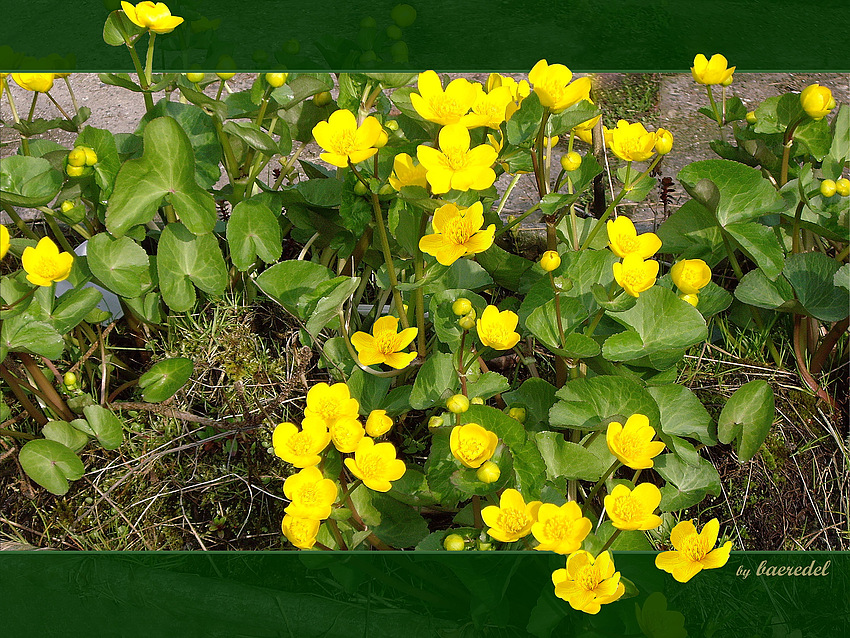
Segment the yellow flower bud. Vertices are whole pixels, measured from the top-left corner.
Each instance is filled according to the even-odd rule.
[[[186,76],[187,80],[193,83],[198,83],[204,80],[205,76],[205,73],[197,72],[193,72],[191,73],[187,73]]]
[[[388,140],[388,135],[385,130],[382,129],[379,134],[378,138],[374,145],[377,148],[383,148],[387,144]]]
[[[235,74],[236,73],[228,72],[216,72],[216,76],[220,79],[225,81],[231,79]]]
[[[87,160],[85,149],[84,147],[76,147],[68,154],[68,165],[76,167],[82,167],[86,165],[86,158]]]
[[[458,316],[462,316],[468,314],[472,309],[472,305],[470,301],[466,298],[461,297],[455,300],[452,305],[452,310],[454,314]]]
[[[398,122],[395,120],[388,120],[388,121],[384,123],[384,127],[389,130],[392,131],[397,131],[399,127]]]
[[[476,475],[479,481],[489,484],[499,480],[501,473],[499,466],[492,461],[487,461],[477,470]]]
[[[444,423],[444,419],[439,416],[431,416],[428,422],[428,428],[436,428],[441,427]]]
[[[323,91],[313,96],[313,102],[317,107],[321,107],[326,106],[331,103],[332,99],[331,93],[327,91]]]
[[[458,323],[462,330],[468,331],[472,329],[475,325],[475,319],[469,316],[466,316],[459,318]]]
[[[124,1],[120,2],[122,9],[129,20],[138,26],[157,34],[165,34],[171,32],[185,20],[181,17],[172,16],[168,7],[163,3],[159,2],[155,3],[147,0],[134,5]]]
[[[55,74],[47,73],[13,73],[12,78],[20,87],[28,91],[48,93],[53,86]]]
[[[483,398],[479,397],[475,397],[470,400],[471,405],[484,405],[484,401]]]
[[[706,85],[721,84],[725,82],[730,81],[736,67],[728,67],[726,58],[719,54],[714,54],[709,61],[704,54],[696,54],[694,61],[694,65],[691,69],[694,80],[698,83]]]
[[[393,422],[391,418],[387,415],[385,410],[372,410],[369,415],[366,422],[365,429],[368,436],[376,438],[386,433],[391,429]]]
[[[836,194],[837,190],[837,186],[836,182],[830,179],[826,179],[821,182],[820,187],[820,193],[825,197],[831,197]]]
[[[582,161],[582,157],[579,153],[572,151],[562,156],[560,162],[564,171],[569,172],[576,171],[581,165]]]
[[[67,174],[71,177],[81,177],[84,172],[84,166],[77,166],[67,165],[66,170]]]
[[[95,151],[88,147],[83,147],[85,155],[85,166],[93,166],[98,163],[98,158]]]
[[[749,111],[746,115],[746,121],[750,124],[755,124],[757,120],[756,114],[755,111]]]
[[[544,137],[543,141],[544,147],[549,148],[554,148],[558,144],[559,140],[559,136],[554,136],[546,138]]]
[[[449,411],[455,414],[465,413],[469,408],[470,402],[468,398],[461,394],[455,394],[447,400],[446,405]]]
[[[368,190],[367,186],[362,182],[358,180],[354,186],[354,193],[359,196],[364,196],[367,194]]]
[[[386,28],[386,33],[387,37],[393,40],[400,40],[403,34],[400,28],[396,25],[391,25]]]
[[[264,76],[267,82],[271,87],[278,88],[285,84],[288,78],[288,73],[284,73],[268,73]]]
[[[443,544],[444,548],[448,551],[463,551],[465,547],[465,543],[464,538],[457,534],[451,534],[445,537]]]
[[[730,75],[723,80],[720,84],[722,85],[720,86],[726,87],[730,85],[733,81],[733,75],[730,74]]]
[[[76,386],[78,381],[77,375],[72,372],[66,372],[63,377],[63,384],[68,388],[72,388]]]
[[[656,132],[657,140],[655,144],[655,150],[659,155],[663,155],[669,153],[673,145],[673,136],[671,132],[660,127]]]
[[[835,101],[829,88],[821,86],[815,83],[807,87],[801,92],[800,97],[801,104],[807,115],[816,120],[820,120],[830,112],[835,106]]]
[[[850,181],[846,178],[841,178],[836,181],[836,192],[841,196],[845,197],[850,196]]]
[[[551,272],[557,269],[561,263],[561,259],[557,251],[549,250],[542,255],[540,262],[542,269],[547,272]]]
[[[511,407],[508,412],[508,416],[520,422],[520,423],[524,423],[527,417],[527,412],[525,408],[518,406],[514,407]]]
[[[417,15],[416,9],[408,4],[398,4],[391,10],[391,18],[398,27],[403,28],[410,26],[415,22]]]
[[[7,254],[10,246],[10,235],[8,229],[4,225],[0,224],[0,260]]]
[[[71,211],[75,207],[74,203],[70,200],[66,200],[62,202],[60,209],[62,213],[67,213]]]
[[[682,294],[678,297],[695,307],[698,305],[699,300],[697,294]]]

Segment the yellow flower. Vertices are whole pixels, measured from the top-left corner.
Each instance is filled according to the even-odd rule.
[[[711,269],[702,259],[686,259],[678,262],[673,265],[670,272],[674,283],[683,294],[698,294],[701,288],[707,285],[711,280]]]
[[[365,435],[365,431],[361,423],[355,418],[346,418],[337,419],[334,424],[330,426],[331,439],[336,449],[343,453],[353,453]],[[308,419],[303,420],[306,423]]]
[[[395,190],[399,191],[406,186],[419,186],[423,188],[427,188],[426,171],[425,167],[420,164],[415,165],[411,156],[406,153],[401,153],[395,156],[393,164],[393,171],[388,180],[390,184]]]
[[[517,490],[509,488],[502,493],[499,506],[492,505],[484,508],[481,512],[482,521],[489,527],[488,534],[495,539],[504,542],[513,542],[528,535],[536,521],[541,502],[536,500],[526,504],[522,496]]]
[[[43,237],[34,248],[30,246],[26,247],[22,255],[22,265],[27,274],[27,279],[32,283],[39,286],[49,286],[53,283],[65,280],[70,274],[75,256],[67,252],[60,252],[56,244],[49,237]]]
[[[661,525],[662,521],[660,517],[654,513],[661,501],[661,494],[659,488],[651,483],[642,483],[633,490],[622,484],[616,485],[609,495],[604,498],[604,505],[614,527],[623,530],[646,530],[653,529]]]
[[[663,128],[659,128],[655,133],[657,138],[655,146],[655,150],[660,156],[668,153],[672,150],[673,142],[673,136],[671,132]]]
[[[4,225],[0,224],[0,260],[7,254],[10,246],[10,235],[8,229]]]
[[[714,54],[709,61],[702,53],[696,55],[691,69],[693,78],[697,83],[707,85],[723,84],[729,80],[734,72],[736,67],[727,68],[727,59],[722,54]]]
[[[613,264],[613,272],[615,280],[628,294],[637,298],[639,294],[652,287],[655,283],[659,268],[658,262],[653,260],[645,261],[637,254],[633,253],[625,256],[621,262]]]
[[[552,112],[557,113],[589,97],[591,86],[591,81],[589,77],[583,77],[571,83],[572,73],[567,67],[561,64],[548,65],[547,61],[543,59],[536,64],[528,75],[529,81],[543,106],[550,108]]]
[[[325,152],[320,154],[321,159],[330,164],[339,167],[346,167],[349,162],[356,164],[370,158],[378,152],[375,146],[383,129],[377,119],[371,116],[367,117],[359,127],[353,113],[346,109],[339,109],[331,114],[328,120],[320,122],[313,128],[312,133],[316,141]]]
[[[420,238],[419,247],[421,251],[436,257],[440,264],[449,266],[461,257],[486,251],[493,243],[496,225],[490,224],[486,229],[482,229],[484,223],[483,206],[479,201],[468,208],[460,208],[453,203],[446,204],[435,211],[432,223],[435,233]]]
[[[451,81],[444,91],[439,77],[434,71],[429,70],[419,74],[418,81],[419,94],[413,92],[410,96],[412,107],[425,119],[443,125],[457,124],[468,111],[476,100],[476,93],[475,86],[464,78],[458,78]]]
[[[601,118],[601,115],[598,115],[572,128],[576,135],[576,136],[588,145],[592,144],[592,131]],[[587,97],[587,101],[591,104],[594,104],[593,100]]]
[[[591,614],[596,614],[600,611],[601,605],[613,602],[620,598],[625,592],[624,584],[620,582],[620,573],[615,571],[614,563],[608,551],[603,552],[596,558],[584,550],[579,550],[569,556],[566,563],[566,569],[560,569],[553,572],[552,577],[556,596],[568,602],[572,608]]]
[[[46,93],[52,89],[55,75],[51,73],[13,73],[12,78],[20,87],[28,91],[39,92]]]
[[[418,328],[411,327],[398,332],[398,318],[391,316],[384,316],[375,321],[372,328],[373,336],[360,331],[354,333],[351,338],[351,342],[357,350],[360,361],[365,366],[384,363],[395,369],[402,369],[408,366],[417,356],[416,352],[402,352],[417,336]]]
[[[819,120],[826,116],[836,105],[835,100],[829,88],[816,84],[812,84],[807,87],[801,92],[800,97],[801,104],[806,113],[815,120]]]
[[[302,518],[286,514],[283,519],[282,524],[282,530],[287,539],[295,546],[301,549],[310,549],[314,546],[319,529],[320,521],[316,519]]]
[[[661,249],[661,241],[655,233],[644,233],[638,235],[632,220],[621,214],[617,219],[609,220],[606,226],[608,230],[608,245],[613,253],[621,258],[631,255],[636,255],[642,259],[648,259]]]
[[[369,488],[381,492],[388,492],[391,488],[391,481],[399,480],[404,474],[406,470],[404,462],[396,458],[396,450],[390,442],[375,443],[371,438],[363,438],[354,453],[354,458],[346,458],[344,462],[347,468]]]
[[[509,76],[503,76],[497,73],[491,73],[488,79],[485,87],[488,93],[500,87],[507,87],[510,92],[512,100],[506,107],[505,120],[509,120],[512,116],[519,108],[524,98],[530,96],[531,89],[527,80],[522,80],[518,82]]]
[[[541,551],[551,551],[561,554],[569,554],[580,549],[582,543],[592,528],[592,524],[589,519],[582,516],[581,509],[576,502],[572,501],[559,507],[553,504],[547,503],[541,505],[537,517],[537,521],[532,527],[533,536],[541,543],[534,549]]]
[[[609,451],[623,464],[633,469],[647,469],[653,467],[654,463],[652,459],[664,450],[665,444],[660,441],[653,441],[656,431],[649,423],[649,419],[643,414],[634,414],[627,419],[625,426],[617,421],[609,424],[606,437]]]
[[[551,250],[545,252],[541,257],[540,264],[542,269],[546,272],[551,272],[557,269],[561,263],[561,259],[557,251]]]
[[[306,399],[305,417],[318,417],[322,419],[326,427],[330,428],[339,418],[357,418],[359,414],[359,404],[357,400],[351,397],[348,386],[344,383],[337,383],[331,386],[323,382],[315,385],[308,391]]]
[[[463,124],[453,124],[442,127],[439,134],[439,149],[423,145],[417,147],[418,162],[426,168],[426,178],[435,194],[447,193],[451,188],[462,191],[488,189],[494,182],[496,177],[492,167],[498,155],[497,151],[489,144],[482,144],[470,150],[470,133]]]
[[[615,155],[625,161],[633,161],[640,162],[645,161],[654,155],[657,138],[656,133],[647,131],[641,123],[629,123],[624,120],[619,120],[616,128],[610,130],[605,129],[604,134],[606,143]]]
[[[337,485],[333,480],[324,478],[322,472],[315,466],[309,466],[290,476],[285,480],[283,488],[285,496],[292,502],[283,510],[292,517],[311,519],[325,519],[330,516],[333,503],[337,500],[338,490]]]
[[[375,438],[379,437],[388,432],[391,428],[393,424],[393,420],[387,415],[386,410],[372,410],[368,416],[365,428],[368,436]]]
[[[299,468],[303,468],[316,465],[321,461],[320,453],[326,448],[331,439],[331,435],[324,423],[316,419],[305,419],[300,431],[295,424],[288,422],[281,423],[275,429],[273,435],[273,446],[276,455],[285,461]]]
[[[733,542],[728,541],[721,547],[713,549],[718,537],[719,527],[718,519],[714,518],[705,525],[701,533],[698,533],[692,521],[683,521],[676,525],[671,532],[670,539],[675,550],[663,552],[656,556],[655,564],[657,568],[672,574],[678,582],[687,582],[703,569],[711,569],[721,567],[727,563]]]
[[[452,430],[450,438],[450,448],[453,456],[465,466],[474,469],[478,468],[492,457],[498,444],[498,436],[476,423],[468,423],[464,425],[455,426]]]
[[[488,305],[477,322],[477,331],[479,338],[483,344],[496,350],[510,350],[518,343],[520,336],[515,330],[518,323],[518,315],[509,310],[499,311],[496,306]]]
[[[515,104],[510,89],[506,86],[495,87],[492,91],[485,93],[482,87],[476,84],[476,99],[472,106],[472,112],[461,119],[461,123],[470,128],[486,126],[497,130],[505,120],[508,106]]]
[[[130,21],[138,26],[149,30],[157,34],[165,34],[171,32],[184,21],[182,17],[172,16],[169,9],[165,4],[160,2],[156,3],[149,1],[143,1],[134,6],[126,1],[122,1],[121,6]]]

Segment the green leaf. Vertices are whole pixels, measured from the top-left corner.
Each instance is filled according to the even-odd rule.
[[[366,76],[380,82],[383,87],[388,88],[399,88],[405,86],[411,82],[418,75],[415,73],[365,73]]]
[[[833,122],[834,130],[832,144],[830,149],[829,156],[835,163],[839,164],[850,158],[850,105],[846,104],[841,104]]]
[[[692,466],[673,454],[664,454],[654,459],[654,468],[669,484],[662,489],[662,502],[660,507],[662,511],[671,511],[681,508],[682,502],[698,503],[709,493],[717,497],[721,492],[721,485],[719,476],[713,465],[701,457],[698,466]]]
[[[429,534],[429,529],[426,521],[415,509],[398,501],[387,494],[372,493],[372,505],[380,514],[380,523],[372,528],[373,533],[384,542],[395,548],[405,548],[414,546]]]
[[[425,466],[428,487],[439,503],[445,507],[453,507],[461,500],[468,497],[458,489],[451,480],[453,474],[458,468],[458,463],[454,458],[450,450],[451,427],[441,427],[433,431],[431,447]]]
[[[92,274],[102,282],[106,288],[123,297],[132,298],[140,296],[150,284],[149,267],[149,257],[145,250],[129,237],[114,238],[107,233],[99,233],[90,239],[87,248],[87,262]]]
[[[123,439],[123,425],[121,420],[113,413],[109,410],[98,405],[91,405],[85,407],[83,411],[89,426],[103,448],[107,450],[117,449],[121,444]]]
[[[652,551],[654,548],[647,538],[646,532],[639,530],[622,531],[612,543],[610,549],[616,551]],[[601,524],[594,534],[599,544],[596,551],[600,550],[602,546],[613,534],[616,530],[609,519]]]
[[[103,192],[101,197],[105,200],[111,195],[115,180],[121,164],[115,138],[109,130],[86,126],[78,136],[75,145],[88,147],[94,150],[98,159],[95,169],[95,178],[96,182]]]
[[[533,139],[539,129],[543,114],[543,108],[536,93],[533,93],[522,101],[520,107],[513,115],[506,125],[506,133],[509,144],[516,146],[520,145]]]
[[[180,223],[171,223],[164,228],[158,244],[157,269],[163,300],[173,310],[180,312],[189,310],[196,301],[194,286],[211,295],[217,295],[223,293],[227,285],[227,270],[216,237],[211,234],[196,236]]]
[[[31,479],[52,493],[60,496],[66,494],[69,489],[69,481],[79,479],[84,475],[85,469],[82,462],[70,448],[56,441],[45,439],[37,439],[28,442],[21,448],[18,459],[22,468]]]
[[[4,158],[0,165],[0,197],[6,204],[31,208],[50,203],[60,190],[63,182],[63,177],[60,171],[53,168],[47,159],[27,156],[12,155]]]
[[[388,416],[393,417],[409,412],[411,408],[410,403],[410,397],[412,390],[412,385],[405,385],[391,389],[379,408],[386,410]]]
[[[736,298],[740,301],[750,305],[768,309],[791,308],[798,305],[794,299],[793,289],[784,277],[779,277],[772,281],[766,277],[760,269],[756,269],[744,275],[734,292]]]
[[[358,368],[353,371],[349,378],[347,383],[352,397],[358,400],[360,408],[360,414],[365,417],[373,410],[382,409],[382,404],[388,393],[392,380],[391,378],[381,377],[366,373]]]
[[[727,401],[718,419],[718,437],[721,442],[727,444],[734,441],[740,462],[744,463],[753,458],[765,439],[774,420],[775,410],[773,390],[766,381],[759,379],[744,384]]]
[[[678,173],[678,179],[689,194],[714,213],[722,226],[735,222],[747,222],[780,209],[783,201],[771,183],[762,176],[760,171],[731,160],[716,159],[694,162],[687,165]],[[706,190],[700,183],[707,180],[712,189]]]
[[[556,276],[560,275],[570,280],[573,284],[572,288],[562,293],[568,296],[577,298],[585,308],[588,316],[599,308],[599,304],[593,293],[594,286],[599,285],[609,289],[614,280],[612,265],[620,260],[611,251],[607,250],[593,250],[571,251],[562,256],[562,266],[554,272]]]
[[[417,374],[410,397],[410,404],[413,409],[424,410],[443,403],[446,399],[456,393],[459,386],[453,355],[446,353],[434,352],[427,359]]]
[[[280,150],[274,140],[264,131],[259,126],[252,122],[242,123],[231,120],[223,124],[223,130],[228,133],[237,137],[245,143],[248,147],[258,150],[267,155],[271,156],[279,154]]]
[[[781,96],[776,96],[765,99],[755,110],[756,117],[755,132],[768,134],[785,133],[788,126],[806,116],[801,104],[799,94],[793,93],[787,93]]]
[[[241,271],[247,271],[259,257],[266,263],[273,263],[280,259],[282,252],[280,225],[277,218],[267,205],[253,199],[240,201],[234,208],[227,224],[226,234],[233,264]]]
[[[42,433],[45,438],[60,443],[75,452],[80,450],[89,442],[89,437],[85,434],[64,421],[49,421],[42,429]]]
[[[524,293],[529,290],[539,277],[540,268],[534,269],[535,263],[506,251],[494,244],[486,251],[476,256],[478,262],[491,276],[497,284],[514,292]]]
[[[316,304],[313,308],[306,323],[305,328],[311,335],[315,336],[332,320],[337,317],[339,310],[351,296],[357,288],[360,281],[360,277],[347,277],[341,276],[333,279],[322,287],[316,300]]]
[[[802,144],[801,151],[805,151],[819,161],[822,161],[830,151],[832,141],[832,135],[829,124],[826,118],[818,120],[810,120],[800,125],[794,132],[794,142]],[[798,151],[795,155],[800,155],[804,153]]]
[[[49,359],[57,359],[62,353],[64,349],[64,342],[60,334],[48,322],[35,320],[29,313],[22,313],[12,317],[4,318],[1,323],[0,330],[0,346],[10,352],[26,352],[43,356]]]
[[[834,279],[840,267],[838,261],[818,252],[807,252],[789,256],[785,263],[783,273],[793,288],[800,303],[808,314],[823,321],[832,322],[843,320],[850,312],[850,295],[847,290],[835,286]]]
[[[717,442],[715,425],[711,417],[698,398],[688,388],[675,384],[670,384],[646,388],[655,401],[660,411],[660,429],[664,434],[693,438],[707,445],[713,445]],[[650,423],[655,429],[659,429],[656,423]]]
[[[833,277],[833,282],[836,287],[841,287],[850,292],[850,264],[846,263],[836,271]]]
[[[429,318],[433,324],[438,339],[449,346],[452,351],[459,349],[463,332],[458,323],[459,318],[452,310],[452,304],[459,298],[465,298],[469,300],[479,318],[488,304],[481,296],[464,289],[448,289],[432,295],[429,302]],[[466,338],[471,342],[473,336],[471,335]]]
[[[688,200],[658,227],[657,234],[662,242],[664,252],[680,255],[683,259],[703,259],[711,267],[716,266],[726,255],[721,232],[711,212],[695,200]]]
[[[515,405],[526,408],[527,414],[525,424],[526,430],[535,430],[543,426],[548,426],[549,418],[549,411],[556,401],[556,388],[551,384],[543,379],[532,377],[523,382],[519,389],[503,394],[503,399],[509,407]]]
[[[501,411],[489,406],[472,404],[461,416],[461,423],[476,423],[493,432],[510,448],[522,444],[526,438],[526,434],[522,424]]]
[[[116,179],[114,191],[106,212],[107,229],[115,236],[123,236],[131,227],[151,221],[163,199],[170,203],[189,231],[198,234],[209,233],[214,228],[217,216],[214,200],[211,195],[195,182],[195,158],[189,139],[178,123],[170,117],[160,117],[148,123],[144,131],[144,152],[141,158],[125,162]]]
[[[581,334],[569,334],[588,317],[588,312],[578,299],[561,295],[560,302],[561,324],[566,335],[565,347],[561,347],[555,299],[549,301],[532,311],[526,321],[526,327],[549,349],[557,354],[565,356],[582,358],[596,356],[600,351],[599,345],[593,340]]]
[[[576,126],[592,119],[601,113],[601,110],[588,100],[582,100],[557,114],[551,116],[549,120],[549,135],[559,135],[569,134],[570,130]]]
[[[136,136],[142,136],[147,125],[153,119],[164,116],[172,117],[180,126],[190,142],[194,156],[194,167],[195,179],[199,186],[205,189],[210,189],[217,183],[221,175],[219,166],[222,156],[221,147],[212,118],[201,108],[192,104],[183,104],[179,102],[162,99],[149,111],[143,116],[135,132]]]
[[[738,222],[725,225],[725,229],[740,246],[746,255],[752,259],[769,279],[774,279],[781,273],[784,263],[784,251],[772,229],[757,223],[747,222]]]
[[[569,480],[576,479],[591,481],[598,481],[608,468],[598,457],[582,446],[565,440],[562,433],[543,431],[532,435],[546,465],[546,471],[547,479],[551,481],[561,478]]]
[[[659,286],[655,286],[640,294],[634,307],[623,312],[606,314],[628,328],[625,332],[613,335],[606,340],[603,346],[603,356],[610,361],[631,361],[656,355],[664,355],[669,351],[683,349],[700,342],[708,337],[705,321],[699,311],[688,303],[678,298],[672,291]]]
[[[576,202],[585,195],[585,191],[593,179],[602,172],[602,168],[593,156],[589,154],[583,157],[581,165],[578,169],[567,174],[573,185],[573,193],[551,193],[544,195],[540,203],[540,209],[543,214],[550,215]],[[586,223],[591,220],[587,218],[581,218],[578,223]],[[585,238],[588,233],[579,233],[581,241]],[[568,220],[566,224],[572,224]]]
[[[334,86],[334,81],[330,74],[324,73],[300,73],[296,76],[290,78],[284,86],[272,92],[272,96],[284,110],[288,110],[300,102],[321,92],[330,91]],[[280,92],[285,86],[293,94],[289,100],[285,98],[288,92]]]
[[[523,495],[527,502],[531,500],[538,499],[545,484],[546,474],[546,465],[534,441],[528,439],[523,442],[511,446],[510,450],[513,457],[514,469],[517,479],[517,488]]]
[[[482,374],[474,381],[469,382],[467,386],[467,394],[470,399],[478,397],[485,400],[510,389],[509,381],[503,375],[489,371]]]
[[[67,334],[83,320],[102,300],[102,293],[94,287],[82,287],[66,292],[59,300],[59,304],[50,314],[51,323],[58,334]]]
[[[256,282],[260,290],[283,306],[287,311],[302,320],[307,318],[306,310],[312,295],[319,286],[333,277],[333,273],[327,268],[317,263],[299,260],[289,260],[277,264],[266,270],[256,278]]]
[[[425,287],[425,294],[432,294],[441,290],[459,289],[476,290],[492,286],[494,280],[481,265],[471,259],[458,259],[439,277]]]
[[[707,284],[699,293],[699,300],[696,307],[706,320],[707,319],[727,309],[733,300],[733,295],[712,281]]]
[[[300,182],[296,185],[295,190],[303,196],[307,203],[317,206],[329,208],[339,206],[341,202],[343,185],[342,181],[335,179],[312,179]]]
[[[142,33],[146,30],[131,22],[124,12],[119,10],[115,10],[110,13],[105,22],[103,30],[103,38],[105,43],[111,46],[120,46],[124,45],[134,37]]]
[[[658,423],[660,419],[659,409],[653,397],[637,381],[627,377],[615,376],[598,376],[571,380],[556,393],[560,401],[551,408],[549,415],[551,426],[589,430],[604,430],[609,422],[616,421],[623,423],[630,416],[637,413],[647,416],[651,423]]]
[[[152,403],[160,403],[172,397],[190,378],[194,371],[193,362],[189,359],[181,357],[164,359],[156,363],[138,379],[138,386],[143,392],[144,401]]]

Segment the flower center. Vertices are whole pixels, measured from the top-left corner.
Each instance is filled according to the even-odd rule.
[[[430,102],[431,108],[436,116],[440,119],[450,120],[452,119],[457,120],[467,111],[457,101],[447,96],[443,95],[433,98]]]
[[[485,444],[476,437],[469,437],[460,440],[460,453],[468,460],[477,459],[485,449]]]
[[[504,343],[509,340],[509,332],[505,328],[498,324],[491,324],[483,328],[488,340],[494,343]]]
[[[457,216],[449,221],[444,228],[442,234],[452,243],[458,245],[465,245],[476,231],[470,227],[469,223],[463,216]]]
[[[684,546],[681,551],[685,554],[686,557],[692,561],[697,562],[703,559],[707,553],[698,535],[695,535],[688,538],[684,541]]]
[[[633,458],[641,450],[642,446],[635,436],[631,434],[621,433],[617,442],[619,449],[623,456],[629,458]]]
[[[626,521],[631,521],[642,516],[640,505],[630,494],[629,496],[622,496],[615,499],[614,510],[618,516]]]
[[[356,435],[357,428],[349,426],[351,425],[338,422],[333,429],[333,437],[338,443],[344,447],[350,447],[349,444]]]
[[[296,455],[301,456],[311,455],[312,451],[312,445],[313,443],[312,438],[309,433],[301,431],[294,434],[289,441],[289,447]]]
[[[355,141],[355,131],[347,129],[337,131],[337,135],[334,141],[334,152],[341,155],[347,155],[354,149]]]
[[[528,518],[524,511],[510,508],[501,510],[498,519],[498,526],[502,529],[509,533],[517,534],[523,531],[528,522]]]
[[[468,149],[460,147],[449,147],[443,151],[448,165],[452,170],[457,171],[461,170],[467,167],[468,163]]]
[[[50,257],[43,257],[38,265],[38,275],[45,279],[51,280],[55,279],[63,274],[60,264],[54,259]]]
[[[601,581],[599,570],[594,566],[589,565],[581,569],[578,574],[575,581],[579,586],[588,591],[593,591],[597,588]]]
[[[545,521],[544,527],[544,536],[549,539],[556,540],[561,540],[567,537],[572,526],[570,522],[565,517],[559,516],[554,516]]]
[[[619,239],[619,243],[621,250],[625,253],[629,253],[636,252],[639,248],[639,243],[636,237],[624,236],[621,235]]]
[[[367,478],[379,477],[384,465],[383,459],[378,454],[368,454],[356,459],[357,467],[363,475]]]
[[[634,269],[623,272],[622,276],[626,285],[632,288],[637,288],[645,283],[646,279],[641,269]]]
[[[382,332],[375,336],[375,345],[378,351],[385,355],[391,354],[397,351],[397,339],[398,335],[391,332]]]
[[[298,541],[302,541],[311,537],[310,528],[311,522],[307,519],[294,519],[291,525],[290,530],[294,538]]]
[[[331,421],[337,418],[339,411],[339,405],[335,401],[328,399],[321,401],[316,411],[327,421]]]
[[[298,494],[298,500],[305,505],[313,505],[317,504],[319,500],[315,485],[310,485],[302,487]]]

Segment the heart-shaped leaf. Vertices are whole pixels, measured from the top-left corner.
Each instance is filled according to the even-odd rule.
[[[139,378],[138,386],[143,392],[143,399],[148,402],[157,403],[164,401],[172,397],[189,379],[194,371],[192,360],[182,357],[177,357],[163,360],[156,363]]]
[[[116,449],[121,445],[123,438],[123,425],[121,420],[113,413],[109,410],[98,405],[92,405],[84,407],[83,411],[89,426],[94,435],[104,449],[109,450]]]
[[[194,304],[196,298],[194,286],[211,295],[221,294],[227,286],[227,271],[222,254],[215,236],[211,234],[196,236],[180,223],[167,224],[163,231],[158,245],[157,270],[163,299],[169,307],[178,312],[189,310]]]
[[[259,256],[266,264],[275,262],[281,257],[282,249],[279,223],[274,214],[264,203],[253,200],[244,200],[235,206],[228,221],[226,234],[233,264],[241,271],[247,270]]]
[[[44,158],[19,155],[12,155],[0,161],[0,198],[6,203],[13,206],[34,207],[50,203],[57,194],[61,188],[63,180],[62,174],[51,166],[50,162]]]
[[[754,457],[767,435],[773,422],[775,413],[773,390],[767,382],[759,379],[746,383],[738,389],[726,403],[718,419],[718,437],[721,442],[727,444],[735,441],[737,454],[741,462],[745,463]]]
[[[76,453],[80,450],[89,442],[89,437],[85,434],[64,421],[49,421],[42,429],[42,433],[45,438],[63,444]]]
[[[87,262],[92,274],[100,280],[111,291],[123,297],[131,298],[138,297],[150,285],[149,258],[145,250],[129,237],[114,238],[107,233],[100,233],[90,239],[87,248]]]
[[[59,442],[47,439],[37,439],[28,442],[21,448],[18,459],[22,468],[31,479],[52,493],[58,495],[65,495],[70,488],[69,481],[77,480],[83,476],[85,469],[82,462],[71,449]]]

